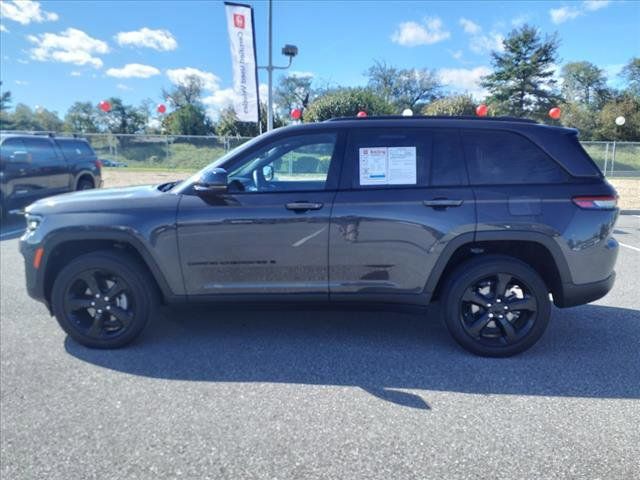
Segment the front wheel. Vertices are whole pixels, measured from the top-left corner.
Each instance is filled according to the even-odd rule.
[[[125,345],[137,337],[147,324],[155,303],[154,298],[153,283],[145,269],[133,258],[110,251],[100,251],[79,256],[62,269],[54,281],[51,298],[53,312],[58,322],[65,332],[80,344],[93,348],[117,348]]]
[[[537,342],[543,334],[548,324],[551,310],[549,298],[549,290],[538,273],[526,263],[511,257],[496,255],[487,255],[464,263],[453,272],[446,281],[442,295],[445,321],[447,327],[453,337],[463,347],[476,355],[495,357],[507,357],[523,352]]]

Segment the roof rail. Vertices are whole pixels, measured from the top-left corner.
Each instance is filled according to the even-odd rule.
[[[499,121],[516,122],[537,124],[538,122],[535,120],[523,118],[506,116],[490,117],[464,116],[439,116],[416,115],[411,116],[395,115],[381,115],[382,116],[352,117],[336,117],[325,121],[330,122],[354,120],[362,121],[371,120],[392,120],[405,119],[403,120],[420,119],[447,120],[464,120],[487,121]]]

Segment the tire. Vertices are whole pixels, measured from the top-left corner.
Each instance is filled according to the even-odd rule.
[[[78,191],[91,189],[95,188],[94,182],[90,179],[85,178],[81,178],[78,182],[76,190]]]
[[[525,351],[540,339],[548,325],[551,311],[549,296],[549,290],[538,273],[526,263],[512,257],[497,255],[486,255],[466,262],[455,269],[446,279],[443,290],[442,299],[445,324],[453,337],[463,348],[477,355],[491,357],[508,357]]]
[[[74,259],[60,271],[54,281],[51,297],[53,312],[62,329],[77,342],[87,347],[104,349],[121,347],[133,341],[144,329],[153,313],[154,307],[157,303],[157,294],[153,286],[155,282],[144,266],[134,258],[124,253],[109,251],[99,251],[82,255]]]

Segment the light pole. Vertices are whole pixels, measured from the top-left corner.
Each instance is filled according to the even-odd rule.
[[[282,49],[282,54],[288,57],[289,61],[287,66],[274,66],[272,59],[272,0],[269,0],[268,13],[268,66],[260,66],[257,68],[267,70],[268,74],[268,95],[267,118],[267,131],[273,130],[273,71],[280,69],[287,69],[291,66],[293,58],[298,54],[298,48],[294,45],[286,44]]]

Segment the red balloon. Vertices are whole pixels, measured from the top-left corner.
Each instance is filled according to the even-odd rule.
[[[166,106],[163,104],[159,104],[157,107],[157,112],[161,114],[164,114],[166,111]]]
[[[476,108],[476,112],[477,116],[481,116],[482,117],[487,116],[488,110],[488,109],[487,105],[483,104],[481,104]]]
[[[295,108],[291,110],[290,114],[292,119],[297,120],[301,118],[302,112],[300,109],[296,108]]]
[[[99,103],[99,107],[103,112],[108,113],[111,109],[111,105],[109,101],[104,100]]]
[[[357,117],[363,118],[368,116],[367,115],[366,111],[360,111],[357,113]]]
[[[549,116],[553,119],[559,119],[561,116],[561,109],[557,107],[556,107],[549,109]]]

